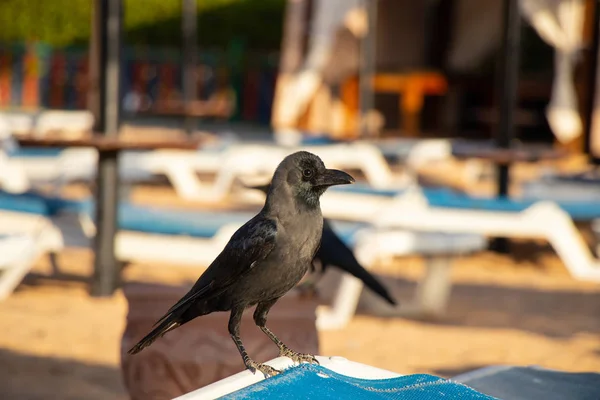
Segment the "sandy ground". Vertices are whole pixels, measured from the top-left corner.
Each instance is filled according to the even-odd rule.
[[[374,299],[370,293],[363,293],[361,311],[347,327],[341,330],[320,333],[320,354],[336,355],[401,373],[430,373],[447,377],[469,370],[492,364],[538,365],[570,371],[600,371],[600,285],[574,281],[551,250],[543,244],[517,243],[514,247],[515,258],[486,252],[457,260],[453,269],[454,286],[448,313],[441,321],[432,322],[395,318],[379,318],[368,311]],[[3,327],[0,333],[0,399],[128,399],[120,377],[119,345],[124,326],[127,305],[121,292],[106,300],[88,297],[86,280],[91,270],[92,254],[85,250],[70,249],[59,256],[59,262],[65,273],[63,277],[47,277],[50,267],[47,257],[40,258],[33,272],[7,301],[0,303],[0,317]],[[422,270],[422,261],[416,257],[378,266],[377,272],[399,300],[409,300]],[[170,266],[131,265],[126,271],[126,279],[171,283],[188,282],[196,278],[200,270]],[[133,194],[134,199],[169,205],[174,196],[164,189],[146,188]],[[325,300],[332,294],[327,288],[336,276],[332,270],[320,293]]]

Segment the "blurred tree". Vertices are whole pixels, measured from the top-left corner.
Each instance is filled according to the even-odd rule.
[[[198,42],[200,46],[214,46],[223,47],[229,44],[233,39],[242,38],[248,48],[260,50],[276,50],[280,47],[285,0],[197,0],[198,8]],[[0,5],[0,42],[40,41],[56,46],[87,45],[90,33],[90,24],[91,2],[87,0],[1,0]],[[125,22],[125,42],[131,45],[169,46],[179,46],[181,42],[181,0],[124,0]]]

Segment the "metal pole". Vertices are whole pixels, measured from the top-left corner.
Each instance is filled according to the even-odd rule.
[[[520,33],[521,23],[517,0],[505,0],[503,14],[503,42],[500,62],[499,99],[499,121],[496,134],[496,146],[509,149],[514,138],[514,116],[517,103],[517,95],[520,55]],[[498,164],[497,169],[497,196],[507,196],[509,192],[510,180],[509,164]],[[499,252],[508,253],[508,242],[506,238],[499,238],[492,243],[491,247]]]
[[[99,150],[99,156],[96,191],[96,223],[97,231],[95,239],[95,255],[94,270],[91,291],[92,296],[106,296],[111,295],[119,284],[120,268],[115,257],[114,244],[117,227],[118,193],[119,184],[117,151],[105,151]],[[120,120],[120,75],[122,0],[96,0],[95,7],[96,16],[98,20],[97,29],[94,33],[98,37],[99,65],[98,71],[99,79],[99,112],[95,128],[105,136],[114,137],[118,135]]]
[[[375,72],[376,40],[376,31],[378,4],[378,0],[362,0],[362,6],[367,16],[368,28],[366,33],[361,40],[361,60],[359,74],[359,93],[360,137],[366,137],[369,133],[367,119],[367,113],[374,108],[374,104],[373,79]]]
[[[586,97],[583,104],[584,122],[584,133],[585,141],[584,150],[592,159],[595,164],[600,164],[600,154],[593,154],[592,147],[594,114],[594,110],[597,105],[596,101],[600,87],[598,79],[598,75],[600,71],[598,63],[598,56],[600,41],[600,10],[596,0],[591,6],[593,15],[593,19],[591,31],[591,40],[588,46],[589,58],[586,73],[585,82],[587,82]]]
[[[518,6],[518,0],[505,0],[504,7],[504,19],[503,46],[501,56],[500,68],[501,80],[501,88],[499,92],[499,102],[500,116],[496,138],[497,146],[504,148],[510,148],[514,137],[514,116],[517,103],[517,95],[520,55],[520,31],[521,23]],[[509,169],[508,165],[500,165],[498,169],[498,194],[504,196],[508,194],[509,182]]]
[[[190,109],[191,102],[196,99],[197,82],[196,78],[197,54],[197,48],[196,44],[197,38],[197,9],[196,0],[182,0],[182,34],[183,66],[183,85],[184,107],[186,111],[184,122],[185,130],[188,135],[192,134],[196,128],[197,123],[196,118],[186,114]]]

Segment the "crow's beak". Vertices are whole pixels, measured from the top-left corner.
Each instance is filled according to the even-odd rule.
[[[315,181],[316,186],[330,186],[346,184],[351,184],[355,182],[354,178],[348,174],[342,171],[333,169],[327,169],[321,175],[317,177],[316,182]]]

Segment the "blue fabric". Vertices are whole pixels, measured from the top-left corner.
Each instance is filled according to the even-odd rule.
[[[212,237],[225,225],[231,223],[236,223],[243,224],[254,215],[246,213],[219,213],[180,211],[157,208],[151,208],[136,206],[129,204],[121,204],[119,208],[119,229],[165,235],[181,235],[195,237],[208,238]]]
[[[128,203],[120,203],[118,218],[119,229],[167,235],[182,235],[205,238],[214,236],[222,226],[228,223],[243,223],[253,216],[248,213],[217,213],[184,211],[136,206]],[[54,216],[62,212],[83,213],[93,217],[95,212],[94,204],[90,200],[81,201],[69,200],[57,197],[44,196],[38,193],[30,192],[19,194],[0,192],[0,209],[49,216]]]
[[[137,206],[127,203],[120,203],[118,218],[119,229],[157,234],[170,235],[182,235],[194,237],[209,238],[214,236],[224,225],[234,223],[242,224],[249,220],[254,214],[243,212],[208,212],[175,210]],[[94,218],[94,204],[89,200],[81,201],[69,200],[57,197],[52,197],[33,192],[18,194],[0,192],[0,209],[18,212],[28,213],[52,217],[62,212],[85,213]],[[342,240],[351,246],[355,232],[365,224],[335,221],[332,225]]]
[[[28,147],[26,148],[20,147],[15,150],[8,151],[8,157],[27,158],[31,158],[54,157],[58,157],[64,149],[60,148],[48,148],[38,147],[40,148],[32,147]]]
[[[422,190],[430,205],[435,207],[495,211],[508,211],[519,212],[524,210],[534,204],[538,200],[530,199],[512,199],[507,197],[493,198],[477,197],[444,188],[423,188]],[[582,201],[558,201],[557,204],[574,219],[583,221],[600,218],[600,203],[593,201],[586,202]],[[377,189],[365,184],[356,184],[352,185],[346,185],[332,188],[333,191],[360,194],[366,194],[376,196],[391,197],[405,192],[405,189]]]
[[[24,212],[47,216],[52,216],[65,211],[78,213],[90,211],[91,203],[87,201],[80,201],[64,199],[59,197],[44,196],[35,192],[29,192],[16,194],[0,191],[0,208],[11,211],[20,212]]]
[[[477,399],[485,400],[494,398],[480,393],[462,384],[454,382],[430,375],[422,374],[410,375],[396,378],[375,380],[359,379],[341,375],[318,365],[302,364],[299,366],[290,368],[277,375],[225,396],[219,399],[259,399],[263,400],[276,399],[297,400],[312,399],[354,399],[358,400],[381,399],[423,400],[438,399],[462,399],[466,400]]]
[[[455,377],[452,379],[471,386],[481,392],[507,400],[527,400],[531,399],[560,400],[564,399],[575,400],[600,400],[600,373],[572,373],[535,367],[492,366],[468,372]]]
[[[512,199],[506,197],[492,198],[475,197],[445,189],[435,189],[426,191],[426,196],[430,205],[440,207],[464,209],[476,209],[492,211],[510,211],[519,212],[525,210],[536,202],[536,200]],[[589,220],[600,217],[600,204],[596,202],[570,201],[558,201],[557,204],[575,220]]]
[[[26,213],[40,215],[50,215],[48,208],[45,202],[34,199],[30,199],[24,196],[20,198],[14,197],[3,193],[0,197],[0,209],[9,211]]]
[[[340,141],[327,136],[303,136],[301,141],[301,145],[307,146],[310,145],[314,146],[315,145],[326,145],[338,143],[342,142]]]

